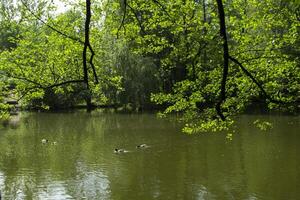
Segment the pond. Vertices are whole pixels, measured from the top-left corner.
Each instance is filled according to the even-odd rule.
[[[226,139],[226,134],[213,133],[186,135],[181,132],[179,124],[169,119],[158,119],[155,114],[117,114],[98,111],[90,113],[81,112],[65,113],[21,113],[12,124],[5,128],[0,128],[0,190],[3,199],[110,199],[147,200],[155,199],[166,200],[185,199],[189,200],[198,199],[242,199],[249,200],[260,199],[267,200],[300,199],[300,131],[300,116],[280,116],[246,115],[240,116],[238,120],[237,132],[231,141]],[[260,131],[252,125],[256,118],[273,122],[273,129],[266,131]],[[115,148],[125,148],[128,153],[114,153]],[[148,144],[149,148],[135,148],[142,143]],[[48,143],[43,144],[41,139],[49,139]]]

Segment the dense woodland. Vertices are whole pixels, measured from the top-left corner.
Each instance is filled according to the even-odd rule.
[[[300,89],[300,1],[268,0],[148,0],[108,0],[62,1],[66,6],[64,12],[58,12],[53,2],[46,0],[1,0],[0,17],[0,113],[2,121],[9,117],[11,107],[8,103],[8,99],[16,99],[23,109],[49,110],[54,109],[67,109],[85,105],[89,111],[96,107],[113,107],[119,109],[137,111],[149,109],[160,109],[162,116],[172,113],[178,113],[185,125],[183,132],[192,133],[201,131],[227,129],[232,123],[236,115],[258,107],[278,112],[291,113],[299,113]]]

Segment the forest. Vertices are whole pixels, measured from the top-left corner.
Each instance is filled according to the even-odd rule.
[[[22,109],[41,111],[81,108],[92,110],[96,108],[114,108],[119,111],[139,112],[149,110],[158,110],[160,116],[177,113],[184,125],[182,131],[189,134],[210,130],[226,130],[234,123],[236,116],[258,109],[268,112],[294,114],[299,112],[300,106],[300,2],[296,0],[285,1],[281,0],[152,0],[93,0],[77,1],[63,0],[64,9],[58,13],[58,5],[49,0],[1,0],[0,19],[0,120],[4,121],[9,118],[16,104]]]

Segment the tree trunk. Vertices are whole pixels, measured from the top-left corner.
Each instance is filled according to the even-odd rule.
[[[86,105],[88,111],[92,109],[93,106],[91,100],[91,96],[89,84],[88,70],[87,63],[87,51],[89,44],[89,34],[91,14],[91,4],[90,0],[86,0],[86,11],[85,30],[85,36],[83,52],[83,66],[84,78],[84,82],[86,86],[87,93],[85,97]]]
[[[205,23],[207,22],[206,5],[206,0],[203,0],[202,4],[203,8],[203,22]],[[206,48],[204,48],[203,57],[203,65],[206,66],[207,62],[207,55]],[[204,27],[203,32],[204,36],[208,35],[207,34],[207,30],[206,27]]]
[[[225,116],[223,114],[221,109],[221,105],[226,99],[226,82],[228,74],[229,60],[229,54],[227,37],[226,33],[226,29],[225,16],[224,9],[223,5],[222,0],[217,0],[218,10],[219,15],[220,33],[221,38],[222,36],[223,42],[223,73],[221,83],[221,87],[220,98],[217,104],[216,105],[216,110],[219,116],[223,121],[225,120]]]

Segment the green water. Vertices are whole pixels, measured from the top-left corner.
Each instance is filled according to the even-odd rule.
[[[95,112],[89,114],[84,112],[74,113],[23,113],[12,122],[8,127],[0,129],[0,187],[2,199],[100,199],[149,200],[153,199],[168,200],[185,199],[190,200],[199,199],[276,200],[289,200],[300,199],[300,121],[300,117],[284,116],[241,116],[238,121],[238,134],[234,135],[232,141],[227,141],[224,134],[202,134],[189,136],[181,133],[179,125],[169,120],[158,119],[152,114],[114,114]],[[263,119],[273,122],[274,129],[262,133],[251,124],[256,118]],[[127,149],[129,153],[117,154],[113,152],[116,147]],[[144,143],[151,146],[145,149],[136,149],[135,145]],[[42,144],[42,138],[49,139],[49,144]]]

